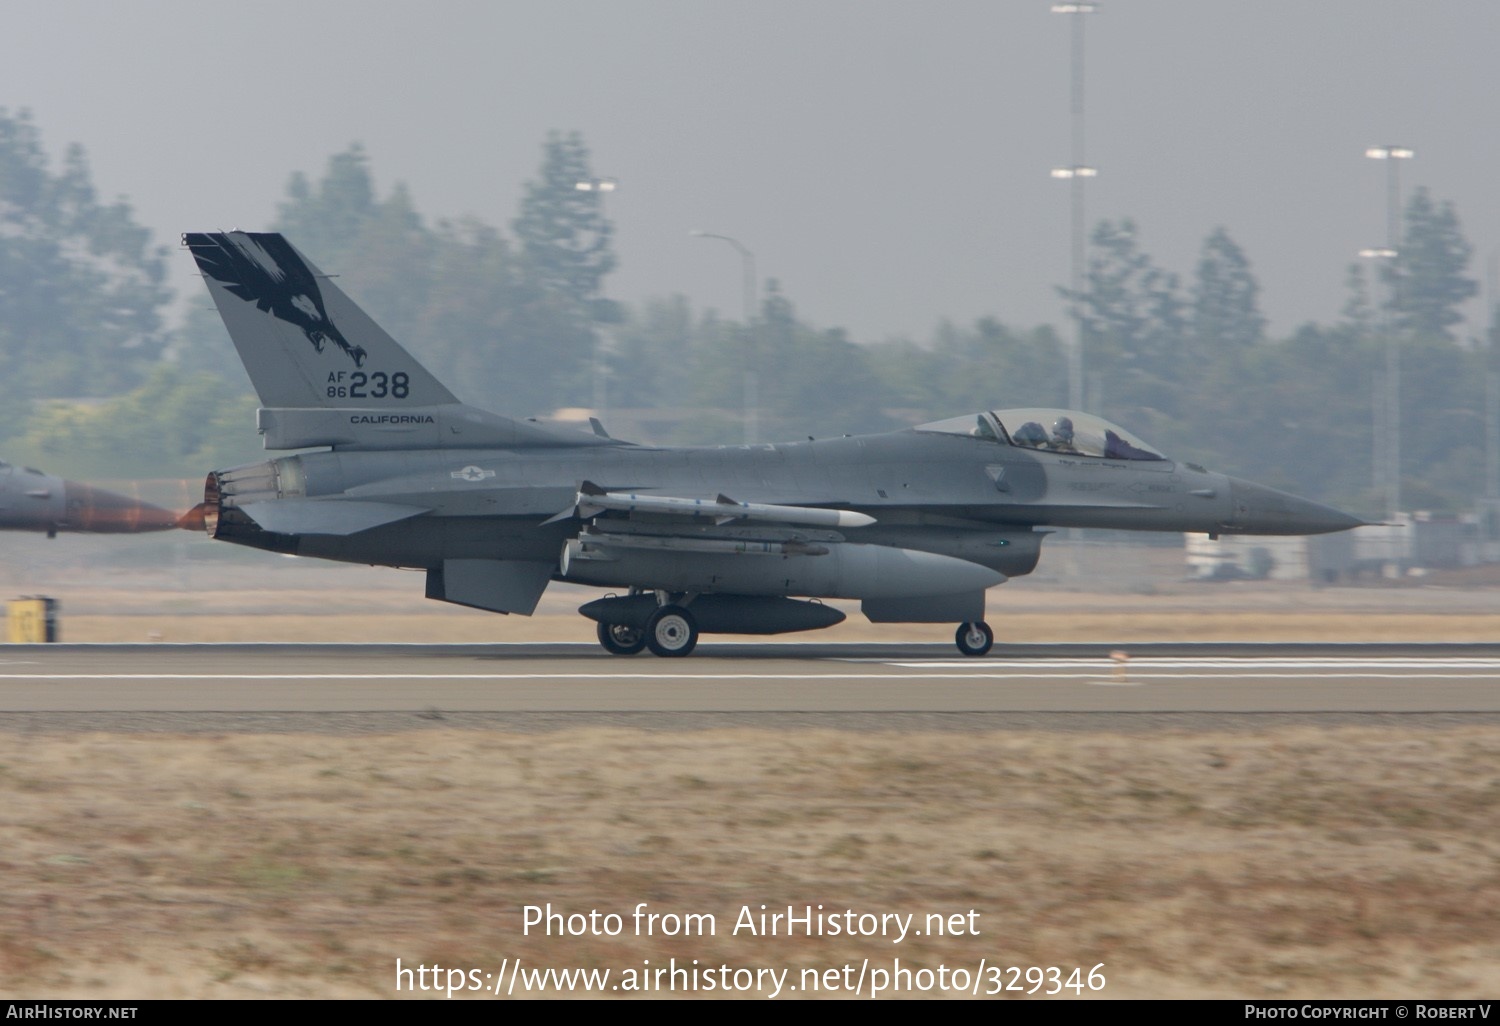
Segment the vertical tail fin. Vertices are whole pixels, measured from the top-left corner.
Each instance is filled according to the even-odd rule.
[[[183,245],[191,251],[264,407],[287,409],[327,408],[392,409],[439,406],[458,402],[455,397],[279,233],[184,233]]]

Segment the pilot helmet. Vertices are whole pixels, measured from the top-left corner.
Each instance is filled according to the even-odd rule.
[[[1053,429],[1053,435],[1054,439],[1063,442],[1071,443],[1074,436],[1074,428],[1073,423],[1069,417],[1064,416],[1057,419],[1054,424]]]
[[[1046,431],[1039,422],[1029,421],[1022,424],[1012,435],[1013,441],[1020,445],[1033,447],[1037,447],[1046,444],[1047,440]]]

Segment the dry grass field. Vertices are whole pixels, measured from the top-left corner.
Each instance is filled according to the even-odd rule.
[[[614,985],[651,966],[789,970],[778,999],[809,997],[801,970],[865,969],[869,984],[898,963],[913,973],[894,997],[962,968],[971,990],[1028,981],[990,967],[1101,967],[1102,998],[1494,998],[1500,983],[1500,727],[1459,721],[1443,727],[1305,725],[1212,731],[847,731],[821,728],[664,730],[579,727],[543,732],[456,728],[435,720],[399,733],[56,733],[0,724],[0,998],[442,998],[442,991],[397,992],[396,963],[498,974],[512,966],[610,969]],[[538,618],[501,618],[423,603],[416,576],[348,570],[330,587],[298,576],[251,586],[233,569],[135,587],[126,573],[12,582],[12,594],[43,591],[61,598],[64,641],[308,640],[391,641],[592,640],[565,588],[550,595]],[[1087,593],[1013,585],[997,593],[990,617],[1000,637],[1016,640],[1494,640],[1500,622],[1500,591],[1423,587],[1164,586],[1149,593]],[[741,908],[868,914],[959,915],[967,932],[943,937],[753,936],[732,930]],[[623,915],[623,935],[548,937],[524,930],[525,905]],[[643,901],[650,912],[715,916],[714,930],[697,936],[637,936],[629,914]],[[950,627],[879,629],[850,622],[821,638],[950,641]]]
[[[636,969],[669,964],[784,969],[878,968],[1083,967],[1102,965],[1103,998],[1491,998],[1500,987],[1500,730],[1475,726],[1432,731],[1305,727],[1227,733],[855,732],[813,729],[688,731],[569,729],[549,734],[447,730],[350,737],[309,734],[5,736],[1,771],[0,998],[435,997],[396,993],[396,963],[499,973],[510,958],[530,967]],[[963,915],[965,936],[761,937],[733,933],[740,908],[870,913]],[[549,905],[559,913],[620,913],[623,936],[527,936],[523,908]],[[660,914],[715,916],[712,936],[636,937],[629,914],[642,902]]]

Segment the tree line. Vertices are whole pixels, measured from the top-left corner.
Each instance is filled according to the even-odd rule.
[[[1078,292],[1060,289],[1078,324],[1018,328],[993,315],[971,324],[940,323],[927,338],[858,342],[841,329],[811,326],[773,280],[749,324],[695,308],[679,294],[628,306],[603,299],[603,281],[616,265],[613,230],[595,191],[576,188],[593,177],[587,147],[576,133],[547,137],[539,166],[506,230],[473,218],[429,222],[402,185],[379,195],[367,154],[357,144],[331,157],[319,176],[292,173],[274,224],[464,400],[513,416],[543,416],[560,407],[657,410],[651,442],[709,444],[890,430],[975,409],[1067,404],[1068,346],[1078,337],[1086,355],[1085,405],[1175,456],[1370,514],[1382,512],[1377,461],[1386,342],[1395,339],[1400,355],[1403,476],[1408,506],[1447,512],[1469,510],[1484,487],[1486,403],[1495,375],[1496,336],[1463,340],[1454,333],[1477,286],[1467,275],[1472,253],[1452,206],[1417,188],[1404,209],[1403,245],[1373,273],[1352,265],[1339,319],[1269,337],[1252,264],[1223,225],[1211,228],[1189,278],[1156,265],[1132,219],[1100,220],[1093,229],[1087,272]],[[261,457],[253,427],[254,396],[210,303],[199,297],[179,330],[165,327],[167,252],[136,224],[127,201],[101,202],[80,146],[53,169],[28,114],[0,110],[0,451],[73,476],[106,478],[188,476]]]

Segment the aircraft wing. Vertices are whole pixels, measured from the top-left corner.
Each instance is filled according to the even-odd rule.
[[[239,508],[264,530],[274,533],[347,536],[429,512],[426,508],[392,503],[339,499],[284,499],[249,503]]]
[[[777,631],[827,626],[808,618],[820,615],[817,605],[790,601],[793,595],[862,599],[872,619],[912,615],[922,622],[978,619],[983,613],[983,591],[1005,580],[1003,572],[969,559],[866,541],[877,519],[863,512],[829,506],[798,506],[738,501],[726,495],[698,498],[604,489],[586,481],[576,494],[576,503],[552,520],[574,517],[587,521],[576,537],[566,540],[558,566],[561,579],[579,583],[697,595],[701,593],[783,599],[779,614],[744,615],[741,626],[775,621]]]

